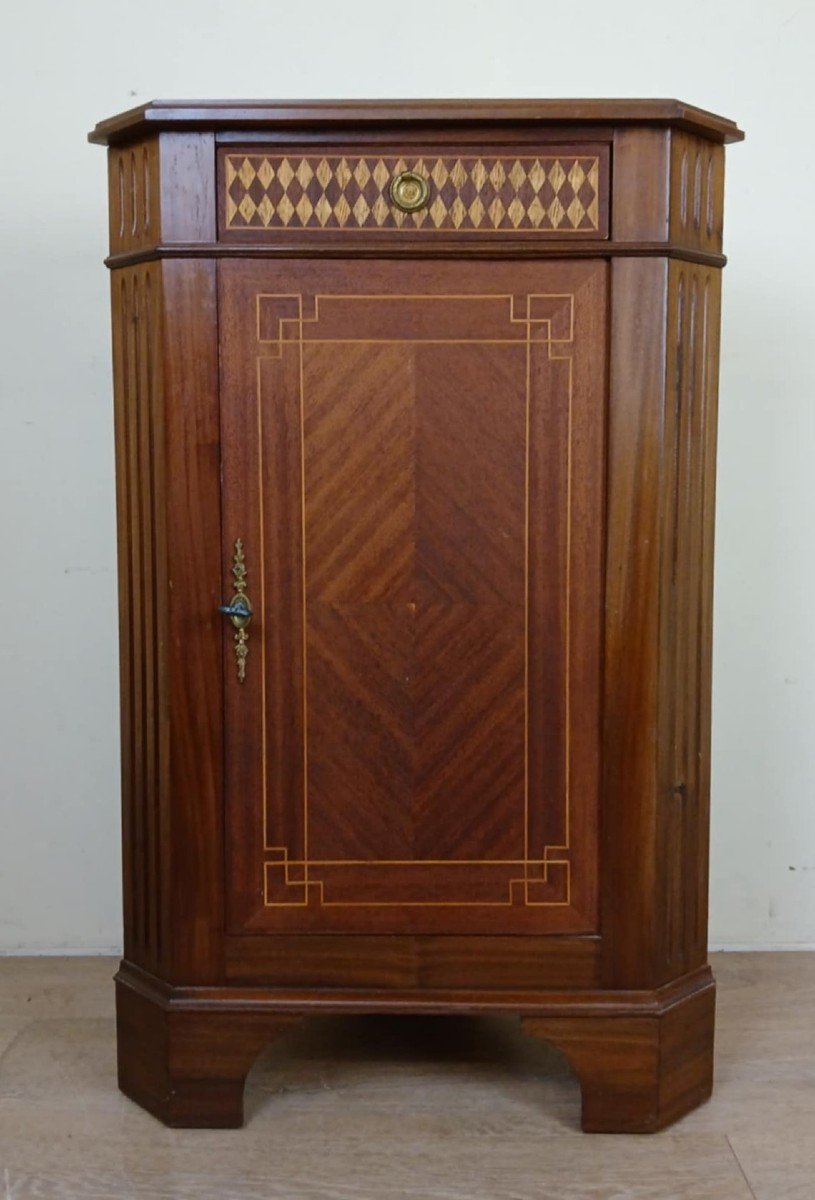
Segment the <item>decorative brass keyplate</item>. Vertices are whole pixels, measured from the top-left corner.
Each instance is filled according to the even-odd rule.
[[[390,187],[390,195],[393,203],[401,210],[408,213],[418,211],[426,205],[429,195],[429,184],[426,178],[414,171],[403,171],[392,180]]]
[[[246,659],[248,655],[248,634],[246,628],[252,619],[253,611],[246,590],[246,570],[242,539],[236,539],[232,570],[235,592],[228,605],[219,605],[219,611],[228,617],[235,630],[234,644],[238,682],[244,682],[246,670]]]

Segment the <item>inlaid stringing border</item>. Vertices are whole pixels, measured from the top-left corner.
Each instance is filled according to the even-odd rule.
[[[599,233],[601,164],[597,154],[566,153],[534,156],[444,156],[273,155],[240,153],[224,155],[224,220],[226,230],[362,230],[369,231],[420,230],[424,232],[518,232]],[[388,190],[393,177],[406,170],[415,171],[429,180],[430,192],[427,206],[416,213],[404,213],[391,202]]]
[[[311,858],[308,851],[308,804],[306,650],[305,570],[306,512],[304,448],[304,396],[302,359],[304,346],[322,339],[304,338],[304,325],[320,323],[320,301],[369,301],[378,297],[371,294],[313,296],[314,316],[304,316],[302,293],[257,293],[256,298],[256,338],[259,345],[276,346],[280,355],[287,349],[297,350],[299,365],[301,505],[301,533],[303,549],[303,747],[304,761],[303,824],[304,856],[290,857],[288,847],[270,843],[268,823],[265,620],[261,627],[261,741],[263,850],[267,857],[263,863],[264,908],[309,907],[309,892],[316,894],[319,907],[496,908],[513,906],[517,897],[523,907],[570,907],[572,886],[570,851],[571,808],[570,781],[570,691],[571,625],[568,601],[566,608],[566,645],[564,685],[566,709],[564,816],[565,838],[563,844],[545,845],[540,859],[530,854],[528,829],[529,809],[528,780],[528,727],[529,445],[529,426],[531,347],[544,346],[550,359],[568,362],[567,532],[565,557],[566,595],[570,595],[571,563],[572,420],[573,386],[571,346],[574,339],[574,295],[570,293],[530,293],[525,296],[525,312],[516,313],[516,298],[510,294],[387,294],[387,300],[502,301],[507,305],[508,337],[493,339],[473,338],[457,344],[514,344],[526,353],[525,512],[526,577],[525,582],[525,714],[524,859],[467,860],[336,860]],[[313,877],[309,868],[337,866],[374,867],[392,866],[429,867],[436,866],[517,866],[521,874],[509,879],[507,899],[497,901],[326,901],[324,881]],[[258,447],[258,497],[261,559],[261,611],[265,613],[265,563],[263,445],[263,403],[260,366],[264,356],[256,357],[256,395]],[[280,319],[276,338],[263,338],[260,329],[260,303],[267,299],[296,301],[298,316]],[[565,899],[541,900],[532,898],[536,883],[548,884],[550,867],[564,871]],[[284,886],[301,891],[301,898],[283,902],[269,900],[269,870],[283,872]],[[565,303],[569,313],[566,337],[553,336],[554,310]],[[549,316],[532,316],[532,301],[555,302]],[[343,345],[349,339],[333,337],[325,341]],[[410,336],[405,344],[424,341]],[[540,331],[537,339],[532,337],[535,326]],[[286,329],[296,336],[283,336]]]

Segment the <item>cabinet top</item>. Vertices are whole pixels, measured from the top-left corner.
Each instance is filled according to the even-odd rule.
[[[575,127],[603,124],[625,124],[671,126],[692,132],[717,142],[735,142],[745,136],[734,122],[697,107],[672,99],[529,99],[479,100],[155,100],[102,121],[88,134],[88,141],[103,145],[124,142],[158,131],[224,131],[292,129],[433,126],[441,125],[562,124]]]

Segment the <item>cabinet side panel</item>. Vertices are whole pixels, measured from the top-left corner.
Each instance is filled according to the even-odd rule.
[[[111,147],[108,153],[109,241],[111,254],[145,251],[162,243],[190,243],[214,241],[216,236],[215,213],[215,159],[214,134],[166,132],[118,147]]]
[[[665,357],[665,312],[668,268],[666,259],[617,259],[612,265],[605,645],[601,886],[605,985],[630,988],[649,986],[656,940],[655,887],[658,653],[660,564],[659,547]]]
[[[703,965],[706,959],[710,761],[711,616],[720,270],[689,263],[655,259],[613,264],[606,622],[603,831],[603,888],[604,979],[611,987],[653,987]]]
[[[669,291],[662,552],[660,638],[658,836],[660,939],[659,975],[661,981],[705,962],[707,922],[707,865],[709,810],[712,559],[720,282],[720,271],[677,261],[670,266]]]
[[[723,233],[724,147],[683,131],[673,129],[671,133],[671,172],[670,235],[673,242],[689,249],[714,253],[721,253]]]
[[[722,273],[713,269],[705,271],[707,292],[706,335],[702,355],[705,384],[703,394],[703,456],[700,470],[701,504],[701,558],[699,647],[698,748],[699,776],[698,785],[699,813],[695,846],[690,847],[698,872],[693,918],[689,925],[691,937],[688,970],[707,960],[710,833],[713,606],[714,592],[714,548],[717,458],[719,366]]]
[[[112,293],[120,609],[120,654],[125,955],[156,974],[162,970],[167,944],[166,881],[168,844],[164,836],[168,798],[168,746],[165,714],[167,694],[166,645],[166,563],[163,512],[163,392],[161,370],[161,301],[159,268],[155,263],[118,271],[112,275]]]
[[[109,229],[109,244],[111,253],[120,253],[145,249],[161,241],[159,149],[159,137],[150,137],[141,141],[110,149],[108,153]]]
[[[222,670],[221,665],[222,619],[217,610],[221,595],[220,544],[220,466],[216,286],[214,262],[166,260],[161,265],[164,302],[164,359],[168,589],[168,720],[171,726],[170,764],[172,883],[172,980],[191,983],[220,980],[223,970]]]

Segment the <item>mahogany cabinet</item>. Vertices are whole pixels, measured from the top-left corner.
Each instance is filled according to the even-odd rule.
[[[706,1098],[711,1090],[714,985],[706,959],[712,550],[724,147],[742,135],[731,122],[674,101],[154,103],[100,123],[90,139],[108,145],[119,542],[125,955],[117,979],[120,1087],[169,1125],[239,1125],[245,1075],[262,1046],[311,1013],[508,1013],[565,1053],[581,1080],[585,1130],[655,1131]]]

